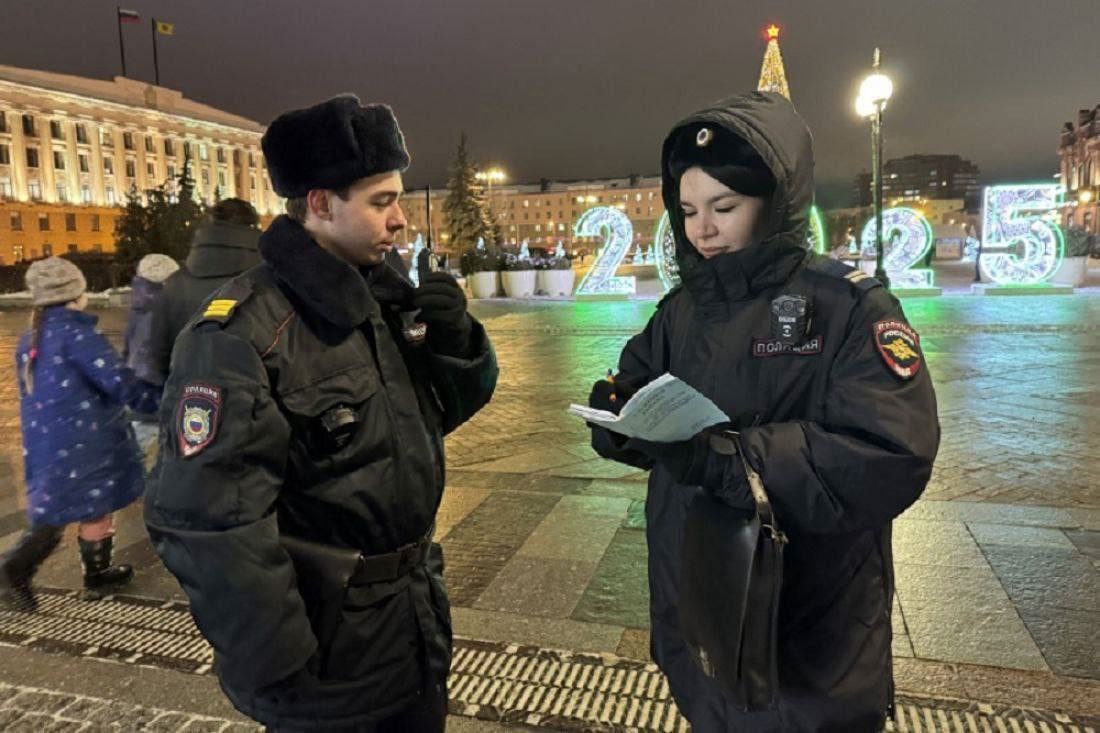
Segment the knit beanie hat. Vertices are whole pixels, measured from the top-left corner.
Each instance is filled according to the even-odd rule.
[[[164,254],[155,253],[144,256],[139,262],[136,272],[137,276],[154,283],[161,283],[179,269],[179,264],[173,259]]]
[[[65,259],[55,256],[32,262],[25,275],[25,282],[32,295],[33,306],[44,306],[67,303],[76,300],[86,291],[87,285],[84,275],[76,265]]]

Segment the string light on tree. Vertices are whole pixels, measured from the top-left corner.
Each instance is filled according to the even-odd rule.
[[[790,100],[791,96],[787,81],[782,57],[779,45],[780,28],[773,23],[765,31],[768,42],[761,69],[757,90],[775,92]]]

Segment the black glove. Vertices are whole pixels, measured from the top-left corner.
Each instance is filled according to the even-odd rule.
[[[687,485],[702,485],[706,474],[707,465],[710,453],[708,432],[704,431],[689,440],[671,443],[653,442],[638,438],[628,440],[625,447],[636,450],[648,456],[661,465],[677,483]]]
[[[417,320],[428,324],[428,341],[434,350],[453,356],[462,356],[467,352],[473,324],[467,312],[467,298],[453,276],[445,272],[431,272],[424,274],[413,295],[413,305],[420,310]]]
[[[621,377],[615,377],[614,381],[603,379],[598,380],[593,384],[588,403],[590,407],[611,412],[617,415],[625,404],[633,395],[637,391],[637,387],[628,382]]]

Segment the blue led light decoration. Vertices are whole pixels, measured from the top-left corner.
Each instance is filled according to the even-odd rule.
[[[823,218],[820,210],[816,205],[812,205],[809,212],[809,224],[807,234],[807,245],[810,250],[817,254],[821,254],[825,253],[827,240]]]
[[[680,283],[679,268],[675,257],[676,249],[674,237],[670,225],[669,216],[666,210],[662,215],[655,230],[654,241],[655,258],[658,275],[666,292]]]
[[[882,212],[885,247],[883,265],[894,288],[931,288],[934,284],[934,272],[930,269],[910,269],[927,255],[933,243],[932,229],[927,220],[921,213],[906,207],[887,208]],[[861,237],[863,259],[875,259],[875,225],[873,217],[864,226]]]
[[[410,277],[414,285],[419,286],[418,254],[426,247],[422,234],[418,234],[414,242],[410,261],[409,272]]]
[[[595,207],[584,212],[577,220],[573,231],[576,237],[603,237],[604,245],[576,291],[576,296],[630,296],[636,292],[636,284],[634,276],[620,277],[614,275],[626,255],[633,240],[633,226],[625,213],[614,207]]]
[[[1064,255],[1064,240],[1062,231],[1056,222],[1059,208],[1062,204],[1065,190],[1060,184],[1030,184],[985,187],[983,206],[983,236],[979,266],[987,278],[998,285],[1035,285],[1049,279],[1059,267]]]

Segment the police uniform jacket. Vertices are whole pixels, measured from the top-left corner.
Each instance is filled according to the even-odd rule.
[[[451,629],[439,547],[400,577],[341,588],[334,630],[322,637],[299,589],[309,578],[297,574],[280,538],[290,537],[377,557],[415,544],[431,531],[444,486],[444,437],[489,401],[497,378],[496,358],[483,328],[474,320],[469,342],[461,346],[433,340],[431,329],[422,344],[407,307],[411,286],[385,265],[361,272],[322,250],[296,222],[280,216],[261,237],[264,262],[224,286],[176,340],[161,416],[161,461],[146,502],[146,521],[158,553],[186,590],[197,625],[215,649],[215,666],[224,690],[241,711],[268,725],[325,729],[394,713],[413,705],[426,687],[445,677],[450,663]]]
[[[894,587],[890,524],[920,494],[928,481],[940,436],[933,388],[916,333],[909,327],[898,301],[876,281],[843,264],[806,251],[806,229],[813,193],[811,140],[807,128],[787,101],[774,94],[755,93],[727,100],[685,120],[676,127],[702,122],[728,129],[753,145],[777,180],[762,244],[704,261],[686,239],[677,182],[668,172],[669,141],[664,148],[664,196],[676,242],[682,285],[668,295],[643,332],[631,339],[621,355],[619,381],[640,385],[668,371],[709,397],[731,418],[749,462],[762,477],[781,527],[788,534],[778,624],[780,698],[774,711],[741,714],[692,660],[678,628],[678,589],[685,514],[696,491],[707,491],[752,506],[735,458],[709,453],[703,487],[678,485],[659,462],[650,475],[647,504],[652,650],[679,706],[698,731],[878,731],[892,701],[890,620]],[[796,345],[779,343],[771,309],[772,300],[784,295],[802,296],[812,308],[812,321]],[[605,430],[594,428],[594,448],[606,456],[648,469],[654,462]]]

